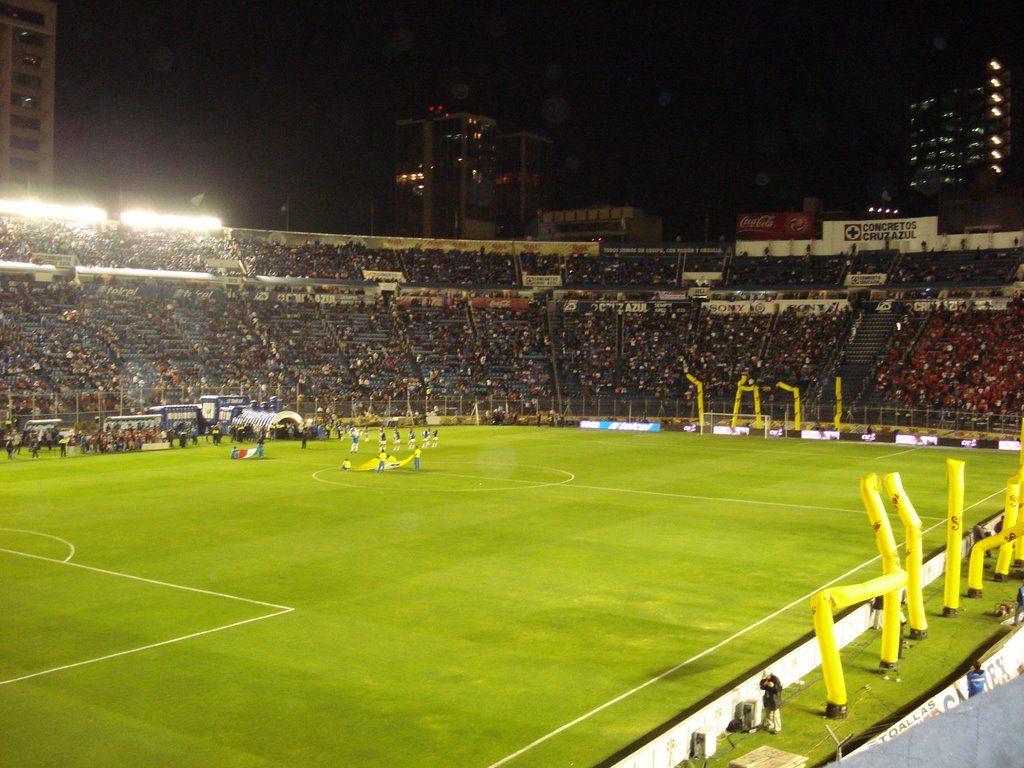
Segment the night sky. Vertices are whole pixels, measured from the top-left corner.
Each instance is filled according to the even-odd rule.
[[[303,0],[59,2],[55,181],[60,199],[97,202],[114,215],[123,204],[218,214],[228,226],[284,228],[283,204],[288,200],[292,230],[367,234],[373,206],[375,233],[390,232],[395,120],[425,116],[428,104],[493,116],[502,130],[528,129],[554,139],[554,208],[629,203],[663,218],[665,239],[703,240],[706,210],[709,239],[730,235],[736,211],[800,210],[805,196],[821,197],[827,209],[858,211],[882,201],[883,189],[906,211],[926,213],[935,203],[905,191],[903,139],[908,101],[930,94],[940,79],[1009,53],[1009,42],[1022,31],[1008,4],[920,3],[893,4],[744,2],[719,4],[574,2],[307,2]],[[200,208],[189,201],[203,193]]]

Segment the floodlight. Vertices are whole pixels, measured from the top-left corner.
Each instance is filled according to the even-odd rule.
[[[0,214],[10,214],[28,218],[43,218],[69,222],[93,223],[105,221],[107,217],[106,212],[100,209],[87,206],[67,206],[41,202],[33,200],[0,200]]]

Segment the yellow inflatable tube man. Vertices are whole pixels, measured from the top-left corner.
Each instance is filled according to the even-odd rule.
[[[834,633],[834,613],[846,607],[883,595],[898,593],[906,584],[906,572],[900,570],[854,585],[833,587],[819,592],[811,599],[812,619],[822,658],[822,671],[825,683],[827,700],[826,717],[830,719],[841,719],[847,716],[847,693],[841,660]],[[897,625],[897,655],[899,637]]]
[[[1009,525],[996,535],[982,539],[972,546],[968,568],[968,598],[980,598],[983,593],[983,575],[985,554],[992,549],[1001,548],[996,568],[997,577],[999,572],[999,563],[1004,562],[1004,552],[1007,570],[1013,543],[1024,536],[1024,522],[1017,522],[1017,510],[1020,491],[1020,485],[1012,482],[1012,477],[1006,491],[1007,503],[1004,522]],[[1016,523],[1010,526],[1011,520]]]
[[[884,597],[880,668],[893,670],[898,664],[900,641],[900,591],[908,585],[907,572],[901,569],[896,543],[881,499],[879,477],[873,473],[862,477],[860,493],[873,529],[883,568],[882,576],[857,585],[832,587],[815,594],[811,601],[813,623],[822,658],[822,668],[827,697],[826,716],[831,719],[845,718],[847,714],[847,695],[839,651],[834,634],[834,611],[880,596]],[[904,514],[913,508],[904,506]],[[899,487],[897,477],[892,487]]]
[[[927,637],[928,625],[924,606],[922,582],[923,551],[922,546],[921,521],[903,487],[899,473],[889,473],[882,478],[882,483],[900,518],[904,525],[906,554],[905,568],[907,572],[907,611],[910,628],[909,635],[911,639],[919,640]]]

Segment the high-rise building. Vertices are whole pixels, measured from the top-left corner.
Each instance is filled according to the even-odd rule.
[[[553,143],[549,138],[524,131],[515,133],[499,134],[497,138],[498,161],[495,182],[495,208],[497,235],[502,238],[511,238],[537,235],[539,213],[550,205],[550,184],[553,156]]]
[[[909,162],[911,187],[927,195],[934,195],[942,191],[965,189],[970,185],[995,186],[1010,178],[1020,179],[1020,158],[1014,154],[1015,139],[1020,139],[1020,127],[1014,130],[1013,113],[1018,110],[1017,119],[1021,118],[1019,89],[1014,90],[1012,73],[1000,60],[990,59],[985,68],[932,96],[912,104],[910,110]]]
[[[492,118],[464,113],[448,113],[441,107],[431,107],[427,118],[397,121],[395,185],[395,214],[396,234],[410,237],[488,239],[495,237],[495,169],[496,165],[495,122]]]
[[[11,0],[0,4],[0,149],[0,194],[19,193],[50,193],[53,184],[54,100],[57,4],[51,0]]]

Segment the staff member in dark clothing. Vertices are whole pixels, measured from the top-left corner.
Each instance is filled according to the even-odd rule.
[[[767,729],[771,734],[779,734],[782,729],[781,715],[782,697],[782,684],[778,677],[769,671],[765,671],[760,682],[759,686],[763,693],[762,699],[764,707],[764,715],[762,727]]]

